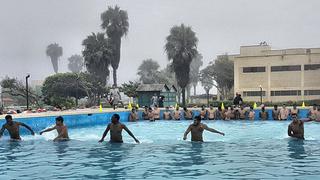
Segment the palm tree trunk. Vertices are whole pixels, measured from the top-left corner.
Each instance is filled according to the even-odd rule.
[[[182,88],[182,104],[184,108],[186,105],[186,99],[185,94],[186,96],[185,92],[185,88]]]
[[[51,57],[51,60],[53,67],[55,73],[58,73],[58,58],[54,57]]]
[[[193,84],[194,96],[196,96],[196,84]]]
[[[114,86],[117,87],[117,69],[113,69],[113,78]]]
[[[209,90],[206,90],[207,98],[207,105],[209,108]]]

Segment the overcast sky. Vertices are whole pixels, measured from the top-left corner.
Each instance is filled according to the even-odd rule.
[[[67,58],[74,54],[81,54],[83,47],[81,41],[93,32],[102,32],[100,14],[110,6],[119,5],[121,9],[127,10],[129,18],[129,34],[122,40],[121,59],[118,74],[120,83],[137,79],[136,73],[137,68],[144,59],[151,58],[157,61],[163,68],[168,62],[164,50],[165,38],[169,33],[170,27],[183,23],[192,27],[199,39],[198,50],[204,56],[204,66],[218,55],[225,53],[239,53],[240,45],[253,45],[265,40],[274,49],[304,47],[320,47],[320,10],[320,0],[224,0],[107,0],[0,0],[0,60],[1,64],[0,79],[7,75],[22,79],[27,73],[31,73],[31,80],[43,80],[46,76],[54,74],[50,59],[45,55],[46,45],[55,42],[61,45],[64,51],[59,64],[59,72],[67,72]]]

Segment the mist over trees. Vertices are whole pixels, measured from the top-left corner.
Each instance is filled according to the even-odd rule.
[[[98,79],[99,82],[104,86],[106,85],[107,81],[107,77],[110,75],[109,66],[111,62],[112,52],[112,48],[109,40],[106,38],[104,33],[93,33],[87,37],[83,42],[84,49],[82,53],[84,58],[84,63],[88,72]]]
[[[46,55],[50,57],[53,68],[55,73],[58,73],[58,63],[59,59],[63,54],[63,48],[56,43],[54,43],[49,45],[48,44],[46,51]]]
[[[72,56],[68,58],[69,64],[68,63],[68,68],[71,72],[76,73],[78,73],[82,71],[84,66],[84,61],[82,56],[80,55],[79,55],[75,54],[77,55],[72,55]]]
[[[185,92],[186,87],[189,83],[190,79],[189,75],[190,71],[190,65],[193,59],[196,55],[198,53],[197,48],[197,44],[198,40],[195,34],[190,27],[183,24],[179,25],[181,26],[176,26],[172,27],[170,31],[170,35],[168,35],[166,39],[165,50],[167,54],[169,60],[172,64],[173,70],[174,70],[177,83],[181,88],[182,92],[182,103],[184,107],[186,105]]]
[[[121,38],[128,33],[129,25],[128,19],[128,15],[126,11],[122,10],[117,6],[113,8],[109,6],[107,11],[101,14],[101,18],[102,22],[101,26],[106,32],[113,46],[112,45],[112,50],[111,65],[113,69],[113,85],[117,87],[117,70],[119,66],[121,50]]]
[[[140,76],[139,80],[144,84],[150,84],[159,83],[158,81],[158,77],[160,72],[159,71],[160,66],[157,61],[155,61],[151,59],[145,59],[147,60],[143,60],[141,64],[138,68],[138,70],[137,75]]]

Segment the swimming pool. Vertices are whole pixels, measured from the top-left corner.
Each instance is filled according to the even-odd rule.
[[[176,179],[200,179],[243,178],[266,179],[270,178],[279,179],[320,179],[320,143],[319,124],[313,122],[305,124],[305,141],[294,140],[287,137],[286,133],[289,122],[265,121],[203,121],[208,125],[226,133],[226,137],[207,132],[204,133],[204,143],[190,143],[190,133],[186,142],[181,139],[187,126],[193,121],[160,121],[154,122],[143,121],[135,123],[124,122],[139,140],[142,144],[135,144],[133,139],[124,132],[124,144],[97,143],[105,129],[105,125],[100,124],[88,127],[69,128],[69,135],[73,140],[68,142],[56,143],[51,141],[55,135],[52,131],[42,136],[37,135],[33,137],[28,135],[23,136],[24,142],[12,142],[2,139],[0,143],[0,179],[60,179],[64,178],[73,179],[163,179],[169,178]]]

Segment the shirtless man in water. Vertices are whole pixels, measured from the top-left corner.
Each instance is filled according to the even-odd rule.
[[[57,130],[58,134],[58,136],[52,141],[68,141],[69,139],[67,126],[64,125],[63,121],[64,121],[62,116],[58,116],[57,118],[56,116],[56,125],[54,127],[46,129],[40,132],[40,136],[41,135],[45,132],[48,132],[53,130]]]
[[[119,122],[120,117],[118,114],[114,114],[111,118],[111,123],[109,123],[105,131],[104,132],[102,137],[101,140],[98,141],[103,143],[104,139],[109,131],[110,129],[110,143],[123,143],[122,136],[122,131],[123,129],[134,139],[136,143],[141,143],[135,137],[129,129],[123,124]]]
[[[300,139],[304,139],[304,122],[300,120],[298,120],[295,116],[290,124],[289,123],[288,130],[288,136],[293,137]]]
[[[202,123],[201,122],[201,116],[196,116],[193,124],[191,124],[185,132],[184,135],[183,140],[186,140],[187,138],[188,133],[191,132],[191,141],[198,141],[203,142],[203,131],[206,130],[211,132],[220,134],[224,136],[225,134],[216,130],[212,128],[210,128],[206,125]]]
[[[13,120],[11,115],[7,115],[6,117],[5,115],[6,122],[2,127],[0,131],[0,138],[1,138],[6,128],[9,133],[11,140],[21,140],[20,134],[19,131],[19,127],[22,126],[28,129],[31,133],[33,135],[35,134],[33,130],[27,125],[23,123],[14,121]]]

